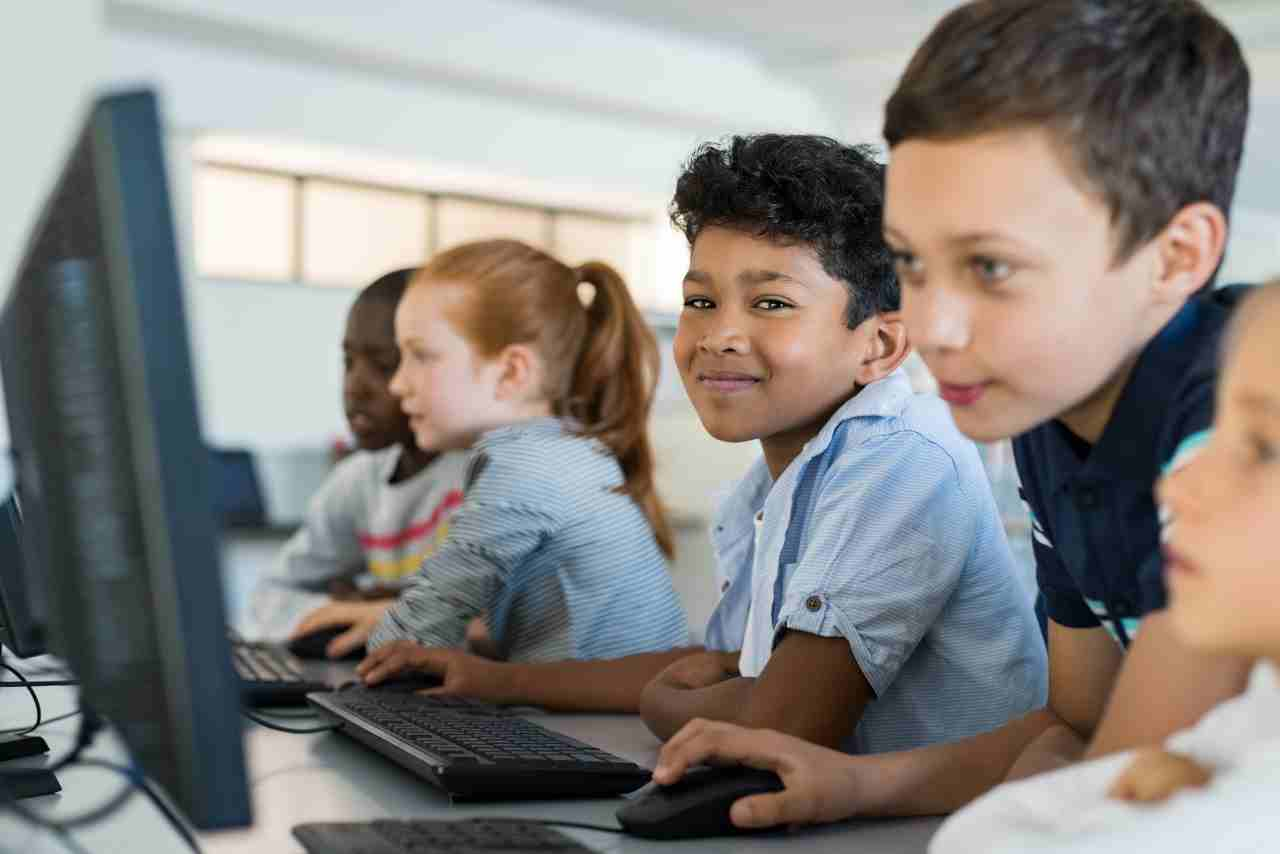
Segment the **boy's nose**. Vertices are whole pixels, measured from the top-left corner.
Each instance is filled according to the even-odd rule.
[[[966,349],[970,342],[970,329],[969,308],[964,299],[948,292],[944,289],[935,287],[921,292],[904,293],[903,304],[903,313],[909,337],[922,353]]]
[[[699,348],[706,352],[714,354],[730,353],[743,354],[750,350],[748,338],[738,330],[732,327],[726,327],[709,331],[699,339]]]

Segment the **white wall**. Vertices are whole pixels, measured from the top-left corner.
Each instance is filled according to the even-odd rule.
[[[5,10],[4,24],[0,27],[0,103],[4,103],[7,116],[3,155],[0,159],[0,279],[0,304],[6,298],[31,227],[80,122],[85,101],[101,70],[101,5],[93,0],[60,0],[56,3],[21,4]],[[0,449],[8,446],[8,427],[0,394]],[[0,495],[8,492],[7,459],[0,463]]]

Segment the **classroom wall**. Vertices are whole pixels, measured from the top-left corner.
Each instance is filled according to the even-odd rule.
[[[101,72],[102,30],[99,3],[94,0],[60,0],[56,3],[24,4],[20,12],[7,10],[0,31],[0,103],[4,103],[6,126],[3,155],[0,159],[0,291],[0,304],[7,296],[28,232],[77,128],[87,91]],[[8,446],[8,427],[0,393],[0,448]],[[0,496],[8,492],[8,458],[0,458]]]

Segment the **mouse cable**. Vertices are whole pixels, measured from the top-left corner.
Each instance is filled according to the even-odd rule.
[[[262,726],[272,730],[293,734],[308,734],[337,731],[342,728],[340,724],[329,724],[313,727],[305,727],[293,728],[282,726],[264,717],[258,715],[246,709],[241,709],[242,716]]]
[[[562,827],[580,829],[624,835],[626,831],[619,827],[609,827],[601,825],[563,820],[480,816],[479,820],[486,820],[519,822],[549,827]]]
[[[71,679],[59,680],[32,681],[23,676],[18,674],[22,680],[17,682],[7,681],[0,681],[0,687],[46,687],[69,686],[76,686],[80,684],[78,680]],[[17,672],[5,664],[6,669],[9,669],[16,674]]]
[[[36,714],[35,722],[31,726],[24,729],[20,728],[7,734],[26,735],[40,727],[43,721],[43,714],[41,705],[33,684],[19,671],[1,660],[0,666],[16,676],[20,681],[16,683],[3,683],[25,687],[30,695],[35,706]]]

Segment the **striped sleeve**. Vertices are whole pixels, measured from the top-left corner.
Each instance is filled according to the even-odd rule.
[[[469,620],[492,609],[502,590],[518,588],[523,580],[519,576],[529,559],[562,525],[562,509],[554,502],[537,503],[522,499],[524,493],[510,487],[522,479],[522,472],[496,457],[473,469],[476,473],[463,505],[453,518],[449,534],[438,550],[424,561],[422,568],[373,632],[368,643],[371,649],[399,639],[415,640],[425,646],[449,647],[462,645]]]

